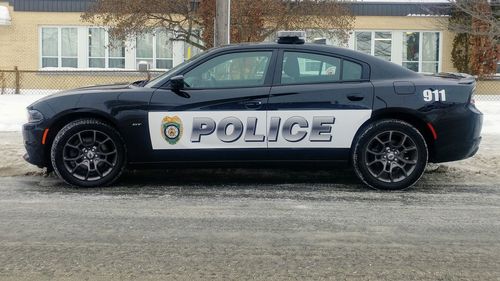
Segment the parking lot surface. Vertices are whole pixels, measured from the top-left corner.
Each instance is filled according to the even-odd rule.
[[[470,183],[462,181],[442,182],[439,170],[429,174],[415,188],[402,192],[376,192],[363,187],[350,172],[323,172],[219,170],[182,171],[128,173],[115,187],[100,189],[70,189],[56,178],[38,176],[0,177],[0,280],[330,280],[500,280],[500,188],[492,181]]]

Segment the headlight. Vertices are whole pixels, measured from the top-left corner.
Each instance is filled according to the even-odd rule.
[[[31,123],[36,123],[41,122],[44,118],[43,114],[40,112],[36,110],[28,110],[28,122]]]

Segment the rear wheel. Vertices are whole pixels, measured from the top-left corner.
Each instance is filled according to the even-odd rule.
[[[428,152],[425,140],[421,133],[414,127],[408,123],[397,120],[380,120],[373,123],[366,127],[357,140],[353,151],[352,162],[357,176],[365,183],[371,187],[376,189],[393,190],[398,190],[410,187],[418,181],[423,174],[428,160]]]
[[[124,169],[126,161],[126,152],[122,139],[119,134],[114,128],[107,124],[95,119],[79,119],[68,124],[59,131],[52,145],[51,154],[51,158],[52,164],[57,175],[66,182],[72,185],[84,187],[93,187],[109,185],[115,181],[122,173]]]

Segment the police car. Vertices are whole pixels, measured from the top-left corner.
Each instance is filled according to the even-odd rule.
[[[317,44],[305,44],[302,33],[287,32],[280,35],[276,43],[232,45],[211,49],[150,81],[141,81],[126,85],[95,86],[61,92],[42,99],[28,107],[29,121],[22,129],[27,153],[24,158],[32,164],[54,170],[58,176],[71,185],[90,187],[108,185],[118,179],[126,167],[191,167],[238,166],[281,167],[285,165],[304,166],[314,163],[326,168],[339,161],[350,164],[361,181],[373,188],[393,190],[407,188],[419,180],[428,162],[436,163],[463,159],[473,156],[477,152],[481,137],[482,115],[474,105],[475,82],[473,78],[459,75],[424,76],[392,63],[352,50]]]

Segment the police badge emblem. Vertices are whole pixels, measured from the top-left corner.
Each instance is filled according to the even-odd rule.
[[[177,143],[182,136],[183,130],[182,123],[181,119],[177,116],[176,116],[171,117],[167,116],[163,118],[162,123],[161,132],[162,130],[162,135],[164,138],[168,143],[173,145]]]

